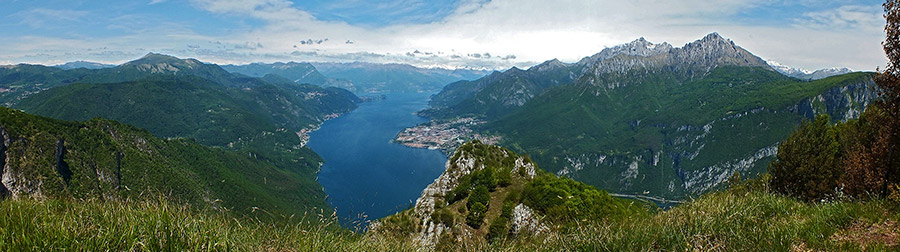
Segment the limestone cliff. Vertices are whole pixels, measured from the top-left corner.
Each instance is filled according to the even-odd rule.
[[[490,195],[491,199],[486,214],[487,218],[483,222],[488,223],[502,215],[501,210],[504,197],[511,193],[520,193],[524,184],[533,179],[537,173],[535,164],[525,157],[520,156],[509,150],[500,147],[472,142],[462,145],[446,164],[446,170],[431,184],[426,187],[416,202],[414,208],[372,223],[369,227],[371,232],[397,232],[397,218],[409,218],[412,226],[400,231],[412,231],[413,241],[425,248],[433,248],[441,242],[464,243],[471,243],[483,240],[489,225],[474,226],[465,220],[466,216],[463,211],[469,200],[465,199],[453,202],[452,195],[470,184],[474,174],[484,173],[487,169],[498,177],[505,176],[499,173],[508,174],[510,179],[506,185],[498,185]],[[514,203],[508,223],[510,233],[514,235],[543,232],[549,229],[541,221],[541,217],[524,204]]]

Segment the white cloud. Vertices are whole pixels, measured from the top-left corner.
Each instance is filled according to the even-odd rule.
[[[83,17],[87,16],[90,12],[85,11],[49,9],[45,8],[37,8],[19,12],[12,15],[21,19],[20,23],[35,28],[43,27],[47,21],[53,21],[76,22],[81,21]]]
[[[774,60],[791,66],[812,69],[839,66],[871,70],[885,62],[881,47],[883,22],[879,6],[846,5],[834,9],[797,14],[798,18],[777,26],[758,24],[736,23],[732,17],[749,9],[779,1],[737,0],[714,1],[676,0],[669,1],[645,0],[622,1],[572,0],[547,1],[543,0],[464,0],[452,14],[441,20],[426,24],[399,24],[378,28],[359,27],[342,22],[320,20],[286,0],[192,0],[190,5],[217,15],[262,21],[263,25],[257,28],[237,29],[230,34],[211,36],[198,35],[185,26],[165,33],[165,28],[155,28],[156,32],[141,32],[104,41],[100,39],[86,40],[84,44],[101,43],[118,51],[131,52],[136,46],[162,52],[168,52],[220,63],[245,63],[259,61],[362,61],[410,63],[425,66],[506,68],[514,65],[520,67],[555,58],[571,62],[609,47],[643,37],[654,42],[668,42],[677,46],[695,40],[711,32],[718,32],[763,58]],[[300,41],[316,40],[328,38],[327,42],[301,45]],[[353,4],[353,0],[335,2],[330,8],[343,8],[339,4]],[[489,58],[467,56],[476,53],[493,55]],[[417,0],[404,0],[408,6],[422,2]],[[417,50],[432,53],[406,55]]]
[[[803,18],[797,20],[798,25],[821,29],[863,30],[874,31],[882,30],[884,25],[884,20],[882,16],[883,10],[880,6],[865,6],[847,5],[835,9],[823,11],[805,13]]]

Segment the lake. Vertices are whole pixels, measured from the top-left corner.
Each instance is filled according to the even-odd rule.
[[[328,121],[321,125],[320,129],[311,133],[308,145],[325,160],[318,177],[318,181],[324,188],[328,201],[337,211],[342,223],[346,226],[354,226],[368,220],[374,220],[408,208],[418,197],[423,189],[442,173],[447,157],[438,150],[417,149],[390,142],[402,129],[428,121],[412,113],[427,107],[429,94],[387,94],[387,99],[360,104],[356,110],[337,118]]]

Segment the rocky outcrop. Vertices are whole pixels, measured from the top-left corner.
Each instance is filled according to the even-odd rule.
[[[511,222],[511,231],[514,235],[531,234],[537,234],[549,231],[549,229],[541,220],[539,216],[535,214],[533,210],[524,204],[518,204],[513,210]]]
[[[422,192],[410,214],[417,224],[416,231],[413,235],[413,240],[423,248],[433,248],[440,240],[455,236],[456,242],[461,242],[466,239],[472,239],[476,230],[470,228],[464,224],[460,226],[449,226],[440,220],[432,219],[438,210],[446,207],[445,197],[460,184],[460,180],[465,176],[486,168],[486,156],[497,159],[515,159],[509,164],[513,166],[509,173],[519,181],[529,181],[536,176],[537,169],[534,164],[523,157],[519,157],[511,151],[494,146],[482,145],[478,143],[480,150],[474,150],[472,142],[458,148],[454,156],[446,164],[446,170],[428,186]],[[547,227],[542,222],[538,215],[525,205],[519,204],[510,219],[512,228],[518,233],[534,233],[546,231]],[[369,225],[369,231],[378,232],[383,228],[384,223],[376,222]],[[456,211],[454,207],[451,211]]]
[[[658,44],[653,44],[642,37],[627,44],[624,44],[604,49],[600,52],[589,57],[584,58],[576,64],[583,67],[587,67],[597,63],[614,57],[619,55],[623,55],[647,57],[664,53],[666,53],[674,47],[665,42]]]
[[[818,114],[827,114],[836,119],[843,121],[858,118],[865,109],[877,96],[875,83],[870,77],[863,81],[840,87],[830,89],[819,95],[805,99],[797,104],[788,108],[791,112],[801,114],[808,118],[812,119]]]
[[[2,174],[0,174],[0,185],[3,189],[4,193],[14,199],[21,197],[43,198],[44,194],[42,189],[43,181],[37,174],[29,174],[27,170],[19,165],[23,160],[18,160],[14,161],[10,159],[28,159],[29,157],[19,157],[28,143],[20,139],[13,139],[5,129],[0,126],[0,136],[2,136],[2,167]],[[38,160],[43,157],[30,157],[33,160]]]
[[[69,166],[64,159],[66,154],[66,149],[64,140],[58,139],[56,146],[56,171],[63,179],[67,186],[73,174]]]
[[[9,138],[8,134],[4,128],[0,125],[0,182],[4,181],[3,180],[3,175],[8,168],[7,167],[8,160],[7,155],[7,151],[9,144]],[[0,198],[7,197],[10,193],[4,183],[0,183]]]

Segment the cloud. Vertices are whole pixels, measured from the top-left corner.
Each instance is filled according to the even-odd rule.
[[[43,25],[49,21],[64,22],[81,22],[83,17],[87,16],[90,13],[86,11],[68,10],[63,10],[40,8],[36,8],[25,11],[18,12],[12,15],[21,19],[20,24],[28,25],[33,28],[40,28],[45,26]]]
[[[206,33],[189,24],[141,22],[126,25],[130,34],[108,38],[87,38],[73,41],[45,35],[35,44],[57,46],[49,52],[27,45],[33,38],[1,38],[0,60],[35,59],[40,57],[20,58],[38,52],[54,55],[64,52],[77,52],[80,46],[102,44],[116,51],[133,52],[137,48],[147,48],[156,51],[177,53],[219,63],[244,63],[264,61],[369,61],[387,63],[406,63],[430,66],[503,69],[513,66],[523,67],[553,58],[573,62],[609,47],[643,37],[656,43],[667,42],[679,46],[713,32],[718,32],[763,58],[775,60],[791,66],[813,69],[843,65],[856,69],[872,69],[885,61],[880,45],[883,23],[879,6],[837,1],[824,5],[817,1],[807,0],[797,2],[746,0],[701,1],[691,0],[635,0],[631,1],[579,0],[463,0],[438,18],[416,17],[416,8],[426,2],[419,0],[402,0],[364,3],[356,0],[331,1],[326,9],[369,9],[373,11],[397,11],[393,15],[410,15],[409,20],[373,27],[334,20],[353,20],[336,18],[320,18],[289,0],[189,0],[189,5],[218,18],[249,25],[219,33]],[[789,13],[772,22],[741,21],[736,17],[751,12],[777,8],[791,6]],[[74,17],[83,18],[87,13],[75,13]],[[183,45],[201,45],[201,48],[188,48]]]
[[[806,26],[818,29],[864,30],[882,30],[885,22],[882,16],[884,10],[879,6],[865,6],[849,5],[833,9],[814,12],[810,12],[803,14],[803,18],[797,20],[798,26]]]
[[[314,40],[313,39],[301,40],[300,43],[302,45],[319,45],[323,43],[328,41],[328,38],[324,38],[326,39],[322,39]]]

